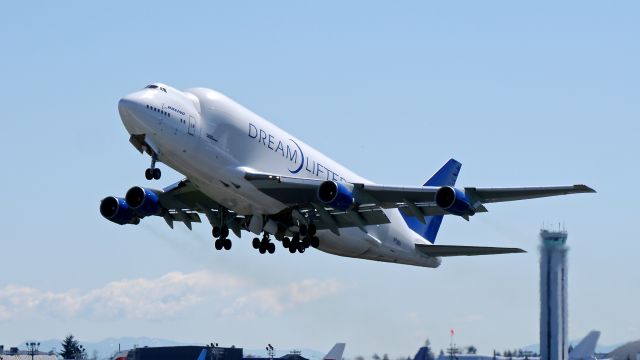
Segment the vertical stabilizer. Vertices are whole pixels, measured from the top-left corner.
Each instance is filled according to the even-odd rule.
[[[595,359],[595,353],[598,340],[599,340],[600,332],[594,330],[585,336],[573,349],[569,354],[569,360],[590,360]]]
[[[336,343],[332,349],[324,356],[323,360],[342,360],[343,353],[346,345],[345,343]]]
[[[431,216],[425,216],[423,222],[416,218],[405,214],[401,211],[400,212],[408,226],[415,232],[432,243],[435,243],[436,237],[443,219],[443,215]],[[457,178],[461,169],[462,164],[454,159],[450,159],[447,163],[440,168],[423,186],[455,186]]]
[[[414,357],[413,360],[427,360],[429,359],[428,354],[429,356],[430,351],[429,347],[423,346],[425,347],[421,347]]]

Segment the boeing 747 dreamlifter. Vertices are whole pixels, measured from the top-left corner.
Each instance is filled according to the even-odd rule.
[[[211,223],[216,250],[231,249],[230,230],[239,238],[243,230],[255,234],[251,245],[262,253],[274,253],[273,237],[292,253],[305,251],[310,246],[335,255],[435,268],[441,264],[441,257],[496,254],[522,252],[516,248],[505,248],[433,245],[444,215],[453,215],[467,219],[479,212],[486,212],[485,203],[518,200],[595,191],[584,185],[548,187],[500,188],[454,187],[461,167],[460,163],[452,158],[422,186],[393,186],[376,184],[356,174],[303,142],[220,93],[210,89],[198,88],[181,91],[160,83],[155,83],[122,98],[118,105],[119,114],[135,149],[151,156],[151,166],[144,172],[147,180],[160,179],[161,173],[156,162],[162,162],[187,177],[163,189],[135,186],[128,190],[124,198],[110,196],[103,199],[99,208],[103,217],[117,224],[137,224],[146,216],[161,216],[172,228],[175,221],[182,222],[190,229],[193,222],[201,222],[201,213]]]

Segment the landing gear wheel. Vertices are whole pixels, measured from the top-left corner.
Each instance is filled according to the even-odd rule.
[[[291,244],[291,240],[287,237],[284,237],[282,241],[282,244],[284,248],[289,248]]]
[[[161,178],[161,170],[158,168],[154,168],[153,170],[152,168],[152,173],[153,179],[158,180]]]
[[[215,238],[219,238],[221,235],[221,231],[220,227],[216,226],[215,225],[212,229],[212,236]]]
[[[270,242],[270,243],[267,244],[267,251],[270,253],[268,254],[273,254],[275,252],[276,248],[275,249],[275,244]]]
[[[153,170],[151,168],[147,168],[145,171],[145,178],[148,180],[152,180],[153,178]]]
[[[253,238],[252,244],[254,249],[259,249],[260,246],[260,242],[259,238],[255,237],[256,238]]]
[[[299,232],[302,237],[306,236],[307,234],[307,229],[308,231],[306,224],[305,226],[304,224],[299,226]]]
[[[296,252],[297,248],[297,247],[292,244],[291,244],[289,248],[288,247],[289,252],[293,254],[294,253]]]
[[[306,237],[301,241],[300,246],[300,247],[305,249],[309,247],[310,245],[310,241],[308,237]]]
[[[260,250],[258,251],[262,254],[265,254],[267,250],[266,247],[265,247],[261,245],[258,250]]]
[[[223,246],[225,250],[230,250],[232,246],[232,241],[229,239],[224,239],[223,242]]]
[[[304,253],[305,252],[305,248],[303,247],[301,247],[297,250],[301,253]]]
[[[222,240],[218,239],[216,240],[215,241],[215,245],[214,243],[216,250],[220,250],[224,247],[223,246]]]
[[[309,236],[313,236],[316,235],[316,231],[317,231],[315,224],[310,224],[308,227],[308,234]]]
[[[229,228],[225,225],[223,225],[220,230],[221,234],[222,237],[227,238],[229,235]]]
[[[315,248],[318,248],[319,246],[319,238],[316,236],[312,236],[310,242],[311,246]]]

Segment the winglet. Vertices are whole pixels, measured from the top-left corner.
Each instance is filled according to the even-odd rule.
[[[573,186],[576,191],[576,192],[591,193],[595,193],[598,192],[594,189],[586,185],[582,184],[578,184]]]

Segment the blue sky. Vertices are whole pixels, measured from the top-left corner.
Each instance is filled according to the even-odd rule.
[[[448,345],[449,328],[455,328],[457,344],[474,344],[484,353],[538,342],[538,232],[542,222],[565,222],[570,234],[570,334],[573,339],[599,328],[603,344],[640,338],[638,267],[639,242],[635,226],[638,197],[633,184],[640,174],[637,164],[640,105],[638,2],[464,2],[435,4],[423,2],[194,2],[10,3],[0,15],[3,130],[0,134],[0,151],[3,155],[0,281],[0,343],[13,345],[27,338],[61,337],[70,332],[87,341],[112,336],[154,336],[194,342],[215,342],[258,348],[268,342],[282,348],[302,346],[326,350],[336,341],[348,342],[346,357],[388,352],[392,357],[412,355],[428,336],[437,350]],[[369,179],[383,183],[419,185],[451,156],[464,163],[458,183],[469,186],[507,186],[585,183],[599,190],[597,194],[493,205],[470,221],[447,217],[437,241],[444,244],[516,246],[529,250],[525,255],[447,259],[435,270],[341,258],[314,251],[294,256],[279,250],[274,256],[261,256],[242,238],[229,253],[214,251],[207,225],[171,230],[159,219],[147,219],[139,226],[117,226],[99,217],[98,204],[103,196],[123,194],[131,185],[144,184],[143,172],[149,161],[132,147],[117,114],[118,98],[156,80],[181,88],[201,86],[217,89]],[[181,176],[164,168],[163,184]]]

